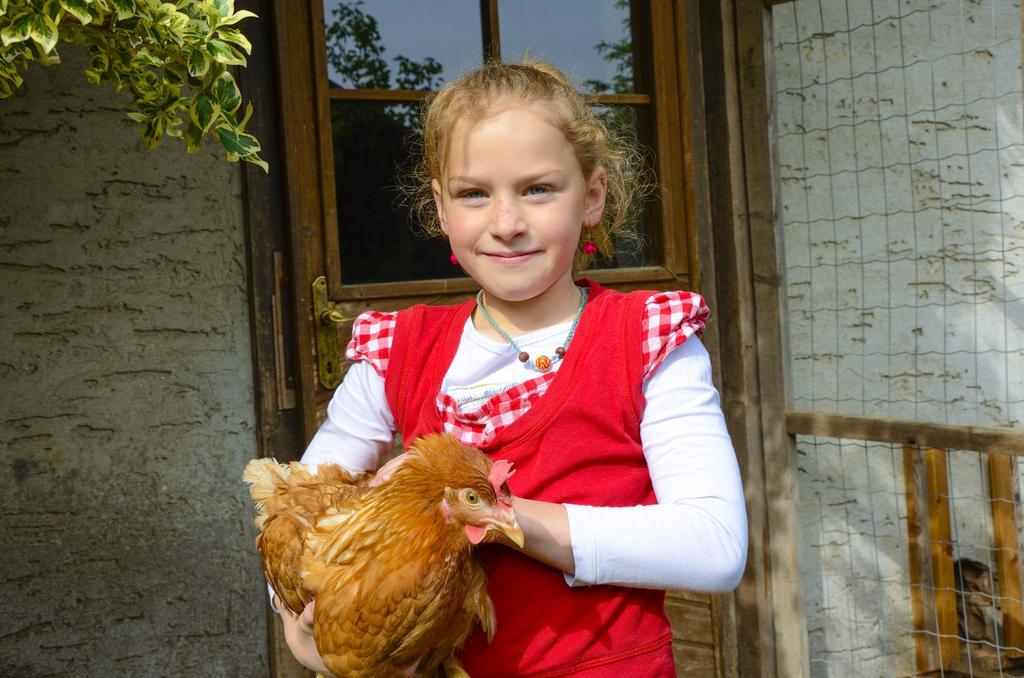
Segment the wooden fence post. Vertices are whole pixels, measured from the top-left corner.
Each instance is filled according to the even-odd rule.
[[[918,673],[950,669],[959,657],[960,643],[957,631],[957,612],[952,551],[952,538],[949,507],[949,487],[945,450],[933,448],[922,449],[913,445],[904,445],[904,476],[906,491],[908,534],[908,555],[917,669]]]
[[[1011,455],[988,454],[991,508],[993,520],[995,553],[1003,622],[1003,636],[1000,643],[1012,649],[1004,653],[1014,659],[1024,657],[1024,608],[1022,600],[1017,537],[1014,512],[1015,505],[1013,487],[1014,464]]]

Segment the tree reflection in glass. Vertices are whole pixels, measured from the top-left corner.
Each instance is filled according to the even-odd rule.
[[[410,211],[402,202],[396,173],[408,162],[419,135],[419,102],[382,103],[331,101],[331,118],[342,274],[345,284],[454,277],[462,272],[449,263],[445,242],[417,238]],[[441,64],[429,56],[420,63],[400,54],[393,58],[394,72],[386,57],[376,18],[361,10],[362,2],[342,2],[334,7],[326,31],[329,70],[340,80],[330,86],[357,89],[389,89],[428,90],[440,87]]]

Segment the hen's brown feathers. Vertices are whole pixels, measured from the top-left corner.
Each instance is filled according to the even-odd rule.
[[[335,465],[321,465],[315,473],[298,462],[285,466],[268,459],[251,460],[243,476],[257,505],[256,525],[262,530],[256,540],[266,577],[282,602],[297,613],[315,597],[314,638],[328,668],[337,675],[390,675],[412,669],[433,670],[459,647],[477,621],[491,638],[495,627],[493,607],[486,591],[486,578],[473,553],[466,526],[474,521],[509,522],[517,530],[504,476],[486,456],[449,436],[437,435],[418,439],[404,463],[380,486],[369,488],[369,474],[352,475]]]

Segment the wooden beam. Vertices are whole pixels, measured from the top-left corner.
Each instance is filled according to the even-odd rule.
[[[772,678],[776,677],[772,603],[772,588],[769,575],[767,501],[757,378],[757,365],[752,276],[750,269],[749,233],[745,222],[746,206],[743,167],[743,134],[741,130],[734,4],[733,0],[698,0],[704,90],[709,192],[708,219],[704,256],[716,266],[713,280],[703,274],[702,290],[716,299],[715,315],[719,346],[720,390],[725,418],[736,451],[742,477],[748,517],[748,554],[744,575],[733,596],[736,648],[734,674],[746,678]]]
[[[988,454],[991,508],[993,520],[995,554],[1003,619],[1003,635],[1000,640],[1002,645],[1018,649],[1005,652],[1010,658],[1017,659],[1024,657],[1024,624],[1024,609],[1022,605],[1021,576],[1015,516],[1014,476],[1015,468],[1014,458],[1010,455]]]
[[[685,198],[689,260],[690,289],[701,292],[711,309],[718,309],[715,281],[714,238],[711,215],[711,190],[709,174],[705,91],[700,0],[675,0],[675,22],[678,66],[680,107],[684,120]],[[735,595],[721,594],[712,597],[711,602],[715,632],[716,678],[739,678],[737,651],[739,643],[736,625]],[[710,354],[714,384],[722,384],[721,351],[717,314],[713,314],[702,339]]]
[[[372,283],[343,286],[337,295],[331,295],[335,299],[349,301],[353,300],[446,294],[458,294],[476,291],[480,286],[470,278],[452,278],[448,279],[381,283]],[[578,276],[592,279],[602,284],[651,283],[653,288],[658,288],[657,283],[671,281],[676,279],[672,272],[659,266],[588,270],[581,272]]]
[[[776,168],[777,162],[774,99],[775,84],[771,14],[761,0],[736,0],[736,38],[746,190],[746,220],[749,231],[750,263],[756,318],[757,377],[763,445],[765,484],[770,537],[768,545],[777,675],[791,677],[810,676],[809,646],[803,602],[804,581],[799,564],[801,533],[797,511],[799,487],[795,447],[785,428],[785,352],[781,330],[786,319],[781,238],[781,202]]]
[[[927,482],[929,538],[934,589],[936,623],[939,636],[939,655],[942,669],[950,669],[959,658],[960,648],[957,620],[957,608],[950,514],[949,484],[947,466],[947,451],[943,449],[924,448],[925,477]]]
[[[333,100],[359,102],[370,102],[393,103],[421,101],[431,94],[430,90],[375,89],[328,88],[327,93],[329,98]]]
[[[283,140],[283,161],[278,170],[286,176],[289,187],[284,204],[290,227],[289,231],[291,311],[295,314],[295,360],[296,404],[300,414],[301,448],[313,436],[319,425],[315,404],[322,397],[329,394],[320,389],[315,367],[311,281],[324,273],[323,252],[323,206],[320,188],[320,167],[316,110],[310,103],[316,100],[315,80],[316,72],[310,28],[312,24],[309,3],[274,0],[274,10],[277,53],[277,82],[280,89],[280,127]]]
[[[635,93],[619,93],[617,94],[586,94],[585,99],[593,105],[648,105],[652,103],[652,98],[649,94]]]
[[[500,22],[498,4],[498,0],[480,0],[480,8],[482,44],[484,62],[501,61]]]
[[[659,185],[658,204],[660,211],[659,227],[651,232],[656,252],[660,248],[664,265],[671,271],[684,276],[688,271],[687,239],[676,235],[685,230],[686,219],[685,206],[681,200],[685,193],[682,139],[679,108],[677,61],[664,55],[674,54],[675,25],[672,2],[664,0],[653,0],[646,5],[649,11],[651,51],[654,57],[651,63],[651,82],[656,103],[654,131],[658,151],[655,169]]]
[[[339,227],[344,227],[348,224],[339,224],[338,213],[338,199],[336,192],[332,114],[332,103],[330,95],[324,11],[324,2],[310,2],[310,32],[312,47],[314,100],[311,105],[315,112],[319,179],[319,191],[322,208],[323,265],[329,287],[340,286],[343,274],[340,259],[340,237]],[[350,195],[344,199],[352,199]]]
[[[242,90],[253,99],[254,111],[247,129],[261,139],[262,155],[271,166],[268,173],[249,163],[241,163],[243,184],[249,278],[249,294],[259,454],[289,461],[301,443],[294,397],[295,377],[294,343],[290,332],[280,330],[283,326],[291,327],[293,300],[285,282],[290,277],[282,253],[287,250],[289,237],[284,205],[285,184],[284,157],[277,93],[272,0],[246,0],[239,6],[267,19],[248,26],[246,34],[256,48],[245,69],[239,69],[237,76]]]
[[[363,89],[329,88],[326,93],[330,100],[364,103],[405,103],[422,101],[434,92],[428,90],[378,89]],[[616,94],[584,94],[585,98],[591,105],[648,105],[652,104],[652,98],[649,94],[637,93],[618,93]]]
[[[805,435],[895,443],[1003,454],[1024,455],[1024,431],[1008,427],[988,427],[933,423],[920,421],[888,419],[827,413],[789,410],[785,414],[786,428],[790,435]]]
[[[907,519],[909,584],[912,607],[912,633],[915,643],[915,675],[940,670],[940,652],[937,633],[931,551],[928,546],[928,521],[929,507],[924,466],[920,448],[913,445],[905,445],[903,451],[903,462]]]

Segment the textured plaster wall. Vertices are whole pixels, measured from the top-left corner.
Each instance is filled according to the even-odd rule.
[[[1024,127],[1022,123],[1021,8],[1019,0],[799,0],[773,7],[779,174],[783,210],[792,398],[795,409],[964,424],[1020,426],[1024,419]],[[907,675],[913,670],[902,447],[804,436],[798,442],[804,577],[812,676]],[[954,555],[993,564],[992,531],[985,460],[973,451],[949,454]]]
[[[0,102],[0,546],[0,676],[265,676],[267,671],[264,601],[252,541],[251,510],[238,475],[256,446],[240,172],[212,148],[190,157],[176,141],[149,153],[121,109],[123,95],[84,82],[85,53],[64,48],[62,66],[31,69],[18,96]]]

